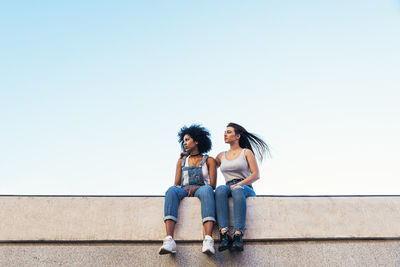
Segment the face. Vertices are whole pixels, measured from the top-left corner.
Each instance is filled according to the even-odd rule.
[[[186,151],[190,153],[192,151],[196,148],[197,148],[198,142],[193,140],[193,139],[190,135],[186,134],[184,137],[183,141],[183,145]]]
[[[240,139],[240,134],[236,134],[235,131],[236,130],[232,127],[227,127],[224,133],[224,139],[225,143],[232,143]]]

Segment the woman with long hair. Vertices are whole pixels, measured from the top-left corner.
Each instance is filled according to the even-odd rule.
[[[221,242],[217,250],[222,251],[228,249],[232,251],[243,251],[243,242],[242,237],[245,232],[246,208],[246,198],[250,196],[256,196],[254,191],[252,185],[259,177],[259,171],[256,158],[256,155],[261,162],[266,152],[269,154],[269,147],[262,139],[249,132],[243,127],[235,123],[229,123],[225,131],[224,136],[225,143],[229,144],[230,148],[228,151],[219,153],[216,159],[217,167],[219,167],[225,179],[226,185],[222,185],[217,188],[215,192],[216,210]],[[234,221],[233,238],[231,238],[229,231],[229,211],[228,198],[233,197],[233,215]]]
[[[215,221],[215,204],[214,191],[216,184],[216,163],[214,159],[205,154],[210,150],[212,145],[209,133],[207,129],[198,125],[194,124],[189,127],[183,126],[178,134],[180,144],[185,154],[177,163],[174,184],[167,191],[165,196],[164,215],[164,219],[167,235],[163,242],[163,244],[159,250],[159,254],[176,253],[176,244],[173,239],[175,226],[178,216],[178,209],[180,201],[185,197],[190,197],[194,196],[199,198],[201,202],[201,213],[205,236],[203,243],[202,252],[215,254],[214,241],[211,236],[213,227]]]

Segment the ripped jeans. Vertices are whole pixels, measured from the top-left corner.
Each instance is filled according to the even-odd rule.
[[[243,185],[239,185],[243,188],[236,188],[231,190],[229,185],[220,185],[215,191],[216,212],[217,216],[217,221],[219,226],[219,230],[223,228],[229,229],[229,205],[228,199],[231,195],[233,199],[233,205],[234,231],[239,230],[243,235],[245,231],[246,211],[246,198],[249,196],[257,196],[251,186]]]

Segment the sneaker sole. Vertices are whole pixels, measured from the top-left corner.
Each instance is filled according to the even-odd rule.
[[[213,255],[216,253],[211,251],[212,250],[207,249],[207,250],[201,252],[209,255]]]
[[[237,251],[238,252],[242,252],[243,250],[243,248],[237,247],[235,247],[233,246],[228,249],[232,252]]]
[[[159,252],[160,255],[170,254],[174,254],[177,252],[175,251],[171,251],[164,249],[160,249]]]
[[[221,252],[223,251],[232,248],[230,246],[226,246],[224,247],[218,247],[218,251]]]

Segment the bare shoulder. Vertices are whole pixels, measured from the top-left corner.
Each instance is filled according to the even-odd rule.
[[[255,157],[254,153],[249,149],[245,149],[245,157],[248,162],[251,162],[256,160]]]
[[[209,166],[215,167],[216,165],[216,160],[212,157],[208,157],[206,162],[208,167]]]
[[[220,152],[217,156],[216,158],[217,160],[221,160],[222,156],[224,152]]]
[[[245,149],[245,151],[244,152],[246,157],[249,156],[253,156],[254,158],[254,153],[249,149]]]
[[[207,161],[208,162],[215,162],[215,159],[212,157],[208,156]]]

